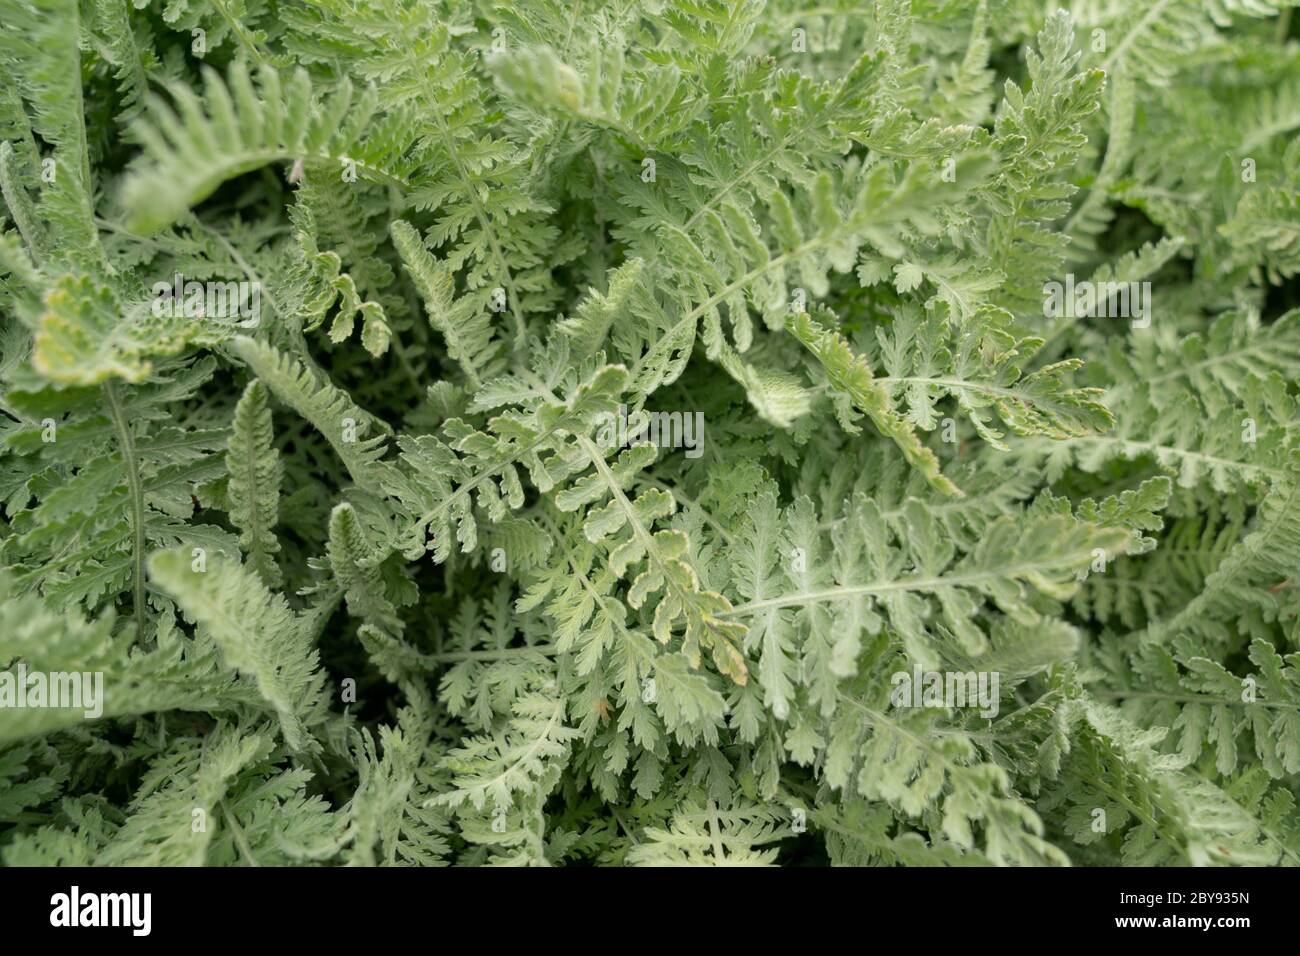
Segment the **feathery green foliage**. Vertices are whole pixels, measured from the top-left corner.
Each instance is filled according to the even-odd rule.
[[[0,766],[0,861],[12,865],[1296,865],[1300,858],[1300,36],[1290,0],[864,2],[269,0],[253,3],[0,0]]]

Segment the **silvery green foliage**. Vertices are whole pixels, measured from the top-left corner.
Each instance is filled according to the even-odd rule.
[[[161,10],[130,0],[0,0],[0,673],[99,674],[106,689],[97,711],[19,705],[0,683],[0,859],[9,864],[1179,865],[1300,863],[1300,446],[1295,384],[1300,368],[1300,43],[1288,0],[912,2],[481,0],[182,0]],[[989,713],[944,698],[919,708],[895,700],[897,677],[935,671],[999,676]],[[1048,310],[1045,290],[1066,278],[1151,290],[1133,318]],[[645,412],[677,418],[654,442],[624,441],[617,428]],[[205,287],[255,288],[252,313],[210,306]]]

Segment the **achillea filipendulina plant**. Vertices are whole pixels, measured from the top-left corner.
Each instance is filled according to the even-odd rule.
[[[0,857],[6,864],[1257,864],[1300,863],[1300,420],[1295,396],[1300,357],[1300,38],[1290,1],[792,0],[239,0],[0,0]]]

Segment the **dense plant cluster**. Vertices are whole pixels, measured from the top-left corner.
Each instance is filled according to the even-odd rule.
[[[0,0],[0,860],[26,864],[456,864],[1285,865],[1300,862],[1300,429],[1295,378],[1300,368],[1300,34],[1288,0],[511,0]]]

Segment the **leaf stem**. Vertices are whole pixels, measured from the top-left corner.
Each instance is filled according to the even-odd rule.
[[[431,661],[443,663],[452,663],[472,660],[481,661],[498,660],[535,654],[540,654],[548,656],[559,652],[557,644],[548,644],[490,650],[448,652],[425,655]]]
[[[138,639],[144,635],[146,610],[144,594],[144,580],[145,518],[144,497],[134,439],[127,421],[116,383],[111,381],[104,384],[103,389],[120,445],[128,486],[133,538],[133,592],[134,614]]]

